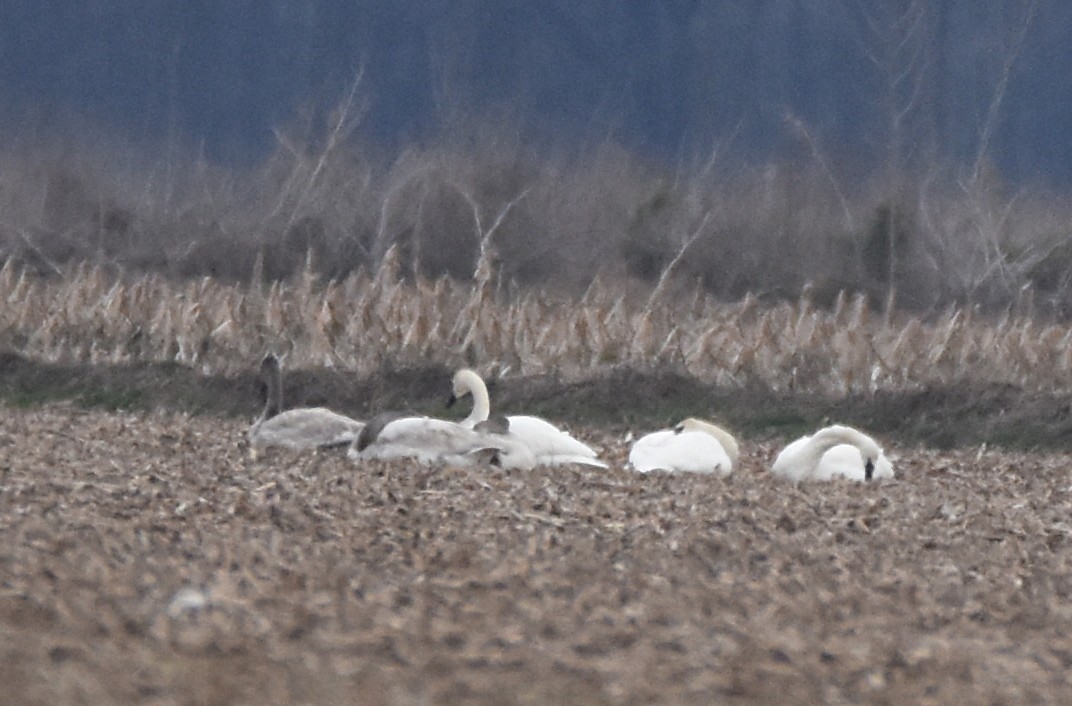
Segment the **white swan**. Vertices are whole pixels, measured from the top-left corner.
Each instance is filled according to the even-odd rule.
[[[525,415],[512,415],[506,418],[508,425],[507,437],[522,443],[530,449],[537,465],[579,464],[607,468],[607,464],[598,459],[596,451],[543,419]],[[463,368],[457,371],[453,378],[452,393],[448,402],[448,407],[467,394],[472,394],[474,403],[471,414],[459,424],[470,429],[489,419],[490,403],[487,388],[481,377],[472,370]]]
[[[508,417],[498,415],[476,424],[473,429],[484,436],[486,443],[490,446],[494,446],[498,451],[492,463],[506,469],[530,470],[539,464],[537,459],[529,446],[511,432],[510,421]]]
[[[874,439],[851,427],[836,425],[824,428],[813,435],[800,438],[786,446],[775,459],[772,469],[775,474],[794,480],[829,480],[835,477],[844,477],[859,481],[895,477],[892,465]]]
[[[266,402],[264,410],[248,431],[252,455],[256,457],[269,447],[282,447],[294,450],[301,450],[339,446],[352,443],[364,427],[363,423],[322,407],[300,408],[282,411],[282,375],[278,358],[272,354],[267,354],[261,363],[260,376],[266,388]]]
[[[634,443],[629,454],[629,461],[636,470],[643,472],[659,470],[707,473],[728,475],[736,464],[739,451],[737,442],[731,434],[714,424],[693,418],[687,418],[672,429],[654,432],[643,436]]]
[[[424,464],[467,466],[487,464],[511,468],[532,467],[531,454],[526,447],[519,447],[491,432],[470,429],[453,422],[427,417],[405,417],[390,413],[380,415],[370,420],[348,451],[348,456],[355,460],[377,460],[412,459]]]

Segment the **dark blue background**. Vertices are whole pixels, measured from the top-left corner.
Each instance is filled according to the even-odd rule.
[[[879,46],[855,0],[681,0],[677,1],[463,0],[357,1],[295,0],[1,0],[0,5],[0,116],[6,133],[93,128],[151,146],[167,139],[202,148],[211,159],[240,163],[256,160],[273,147],[272,127],[290,123],[301,109],[335,103],[359,68],[364,67],[365,136],[390,149],[411,141],[463,132],[495,116],[531,138],[566,144],[611,138],[672,162],[726,142],[738,158],[757,162],[780,157],[800,141],[786,128],[785,115],[797,115],[835,158],[865,168],[882,163],[889,136],[882,70],[866,56]],[[970,165],[1001,68],[1027,3],[1017,0],[934,0],[926,17],[926,58],[914,110],[902,130],[910,160]],[[1072,175],[1072,3],[1040,0],[1022,55],[1014,65],[992,145],[993,160],[1009,180],[1068,183]],[[891,7],[909,2],[863,2],[863,7]]]

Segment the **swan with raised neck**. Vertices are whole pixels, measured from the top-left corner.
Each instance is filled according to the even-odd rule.
[[[537,417],[526,415],[512,415],[506,417],[508,430],[503,436],[523,444],[529,448],[537,465],[553,465],[574,463],[604,468],[608,465],[600,460],[593,449],[547,421]],[[452,379],[452,391],[447,403],[448,408],[467,395],[472,395],[473,407],[468,416],[460,422],[461,426],[471,429],[488,420],[490,415],[490,401],[486,384],[479,374],[467,367],[457,370]]]
[[[270,352],[262,360],[259,373],[265,392],[265,406],[260,416],[249,429],[248,436],[252,455],[256,457],[268,447],[282,447],[294,450],[302,450],[346,445],[354,441],[364,427],[363,423],[322,407],[302,408],[283,410],[282,373],[279,359]]]

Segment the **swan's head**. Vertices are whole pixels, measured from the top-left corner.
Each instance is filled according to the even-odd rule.
[[[357,452],[361,452],[376,441],[380,433],[389,423],[402,417],[403,415],[397,412],[383,412],[368,420],[352,444],[352,449],[356,449]]]
[[[713,423],[695,418],[686,418],[674,427],[675,433],[681,433],[685,431],[693,431],[706,433],[716,439],[722,446],[734,464],[736,464],[739,456],[739,449],[737,441],[731,433]]]
[[[261,374],[265,375],[273,373],[280,368],[279,360],[274,353],[269,352],[262,360],[260,367]]]
[[[875,441],[869,437],[861,434],[863,443],[859,445],[860,450],[864,461],[864,476],[866,481],[872,480],[875,474],[876,466],[882,453],[881,449]]]
[[[686,431],[701,431],[708,433],[711,428],[716,426],[715,425],[696,418],[686,418],[677,424],[674,428],[675,433],[680,433]]]
[[[274,353],[269,352],[261,361],[256,383],[260,395],[265,401],[266,408],[262,416],[263,420],[269,418],[279,413],[282,407],[281,371],[280,361]]]
[[[452,392],[447,404],[448,408],[460,399],[468,394],[472,394],[479,389],[484,388],[484,383],[478,374],[474,371],[467,368],[462,368],[455,373],[452,380]]]
[[[279,358],[273,353],[270,352],[265,355],[260,364],[259,375],[260,380],[266,385],[272,385],[277,379],[281,372],[281,368]]]
[[[812,438],[820,438],[831,446],[843,443],[855,446],[859,451],[864,463],[864,478],[869,481],[873,479],[879,458],[882,454],[882,450],[876,441],[869,436],[853,428],[840,425],[832,425],[821,430]]]

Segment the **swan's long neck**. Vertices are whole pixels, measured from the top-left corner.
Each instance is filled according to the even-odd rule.
[[[490,402],[487,388],[483,380],[476,374],[466,376],[465,382],[473,398],[473,407],[469,415],[463,423],[470,426],[488,420],[490,413]]]
[[[716,426],[711,425],[715,427],[709,432],[720,442],[730,459],[733,466],[737,465],[739,457],[739,447],[737,441],[731,434]]]
[[[801,450],[798,462],[800,466],[810,474],[815,472],[824,454],[833,447],[842,444],[849,444],[861,450],[861,454],[865,453],[859,442],[860,434],[847,427],[834,426],[826,428],[814,434]]]
[[[808,475],[814,474],[824,453],[835,445],[835,443],[811,443],[815,441],[814,436],[813,439],[801,449],[801,453],[798,459],[798,465]]]
[[[266,397],[265,408],[262,414],[262,420],[267,420],[277,415],[281,412],[283,403],[282,396],[282,385],[280,368],[277,365],[264,371],[263,380],[266,386]]]
[[[733,435],[720,427],[714,424],[694,419],[690,419],[684,424],[686,428],[704,432],[716,439],[726,452],[734,466],[736,466],[739,458],[739,447],[737,442]]]

